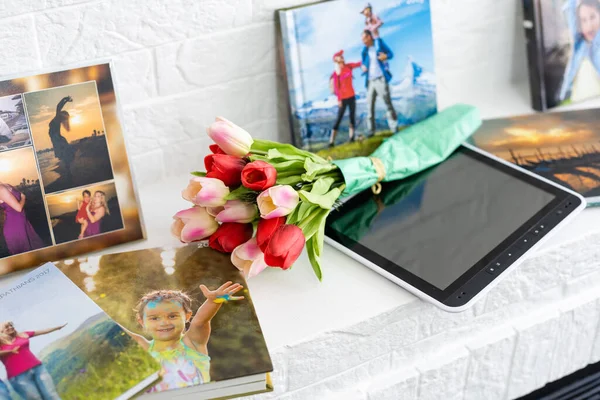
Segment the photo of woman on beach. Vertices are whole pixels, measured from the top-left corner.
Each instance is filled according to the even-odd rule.
[[[57,244],[88,238],[123,228],[123,222],[114,182],[91,186],[64,192],[59,194],[46,196],[54,237]]]
[[[38,157],[45,193],[51,193],[113,179],[113,172],[106,139],[103,118],[95,81],[26,93],[23,96],[30,122],[33,141]]]
[[[49,334],[64,328],[66,324],[52,328],[33,331],[17,331],[13,323],[9,321],[0,324],[0,359],[6,370],[8,381],[13,389],[22,399],[41,400],[60,400],[59,396],[52,378],[42,362],[30,351],[30,339],[39,336]]]
[[[11,256],[43,248],[52,245],[48,223],[39,182],[39,177],[32,148],[28,147],[12,151],[0,153],[0,258]]]
[[[571,54],[563,78],[559,96],[561,102],[566,100],[579,101],[600,95],[600,52],[598,48],[600,44],[600,0],[567,0],[564,7],[567,24],[572,42]]]

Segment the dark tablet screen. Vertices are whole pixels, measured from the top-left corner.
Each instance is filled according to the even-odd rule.
[[[508,238],[559,197],[561,191],[530,176],[461,146],[447,161],[406,180],[384,183],[380,195],[375,195],[369,190],[357,195],[332,212],[328,218],[327,235],[378,265],[385,264],[385,269],[397,275],[397,270],[402,269],[433,286],[443,291],[489,254]]]

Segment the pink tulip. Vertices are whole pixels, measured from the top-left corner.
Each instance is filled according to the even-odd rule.
[[[210,216],[204,207],[194,206],[195,207],[180,211],[174,215],[174,221],[171,228],[172,233],[182,241],[182,242],[187,243],[204,239],[210,236],[218,229],[219,225],[214,217]]]
[[[226,154],[241,157],[247,155],[250,150],[253,140],[250,134],[245,130],[224,118],[220,117],[217,117],[215,122],[208,127],[207,132],[211,138]]]
[[[229,193],[229,188],[219,179],[203,177],[193,177],[189,182],[187,188],[182,191],[182,197],[196,205],[207,207],[216,207],[223,206],[226,202],[225,198]]]
[[[285,216],[291,213],[299,203],[299,195],[290,185],[276,185],[260,193],[257,199],[258,206],[262,218],[268,219]]]
[[[258,211],[256,205],[253,203],[246,203],[239,200],[230,200],[225,203],[223,211],[219,212],[215,219],[221,223],[229,222],[246,223],[252,222],[258,215]]]
[[[264,270],[267,266],[264,260],[264,256],[257,244],[256,238],[254,237],[234,249],[231,255],[231,261],[239,270],[243,272],[246,278],[254,277]]]
[[[206,208],[209,215],[215,217],[221,212],[225,209],[224,206],[220,206],[216,207],[208,207]]]

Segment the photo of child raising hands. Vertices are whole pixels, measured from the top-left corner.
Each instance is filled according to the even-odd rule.
[[[78,238],[81,239],[84,237],[84,234],[89,222],[86,209],[90,203],[91,196],[91,192],[88,190],[84,190],[82,193],[82,201],[77,200],[77,205],[78,211],[76,217],[76,221],[81,225],[81,229]]]
[[[213,291],[203,285],[199,286],[206,300],[193,315],[192,300],[185,292],[178,290],[158,290],[150,292],[141,297],[135,310],[137,321],[151,341],[141,335],[125,330],[161,364],[161,374],[162,380],[147,391],[150,393],[203,384],[211,382],[210,369],[210,359],[207,346],[211,333],[211,320],[226,302],[243,300],[245,296],[234,296],[234,294],[243,289],[242,285],[228,281]]]

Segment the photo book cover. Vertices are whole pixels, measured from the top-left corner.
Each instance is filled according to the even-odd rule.
[[[290,119],[294,144],[306,150],[313,151],[326,158],[338,159],[371,154],[385,138],[407,126],[425,119],[437,111],[437,105],[431,18],[429,0],[373,0],[368,2],[357,0],[334,0],[279,11],[280,45],[283,54],[288,92]]]
[[[600,0],[523,0],[526,24],[525,29],[528,41],[529,65],[533,105],[535,109],[541,110],[600,96]]]
[[[17,270],[143,238],[144,233],[119,119],[117,101],[109,63],[0,81],[0,275]]]
[[[0,399],[24,400],[35,399],[91,400],[126,399],[154,383],[159,377],[160,365],[96,304],[53,264],[48,263],[9,285],[0,286]]]
[[[149,394],[181,389],[210,391],[212,386],[222,389],[229,379],[247,378],[242,384],[253,384],[265,392],[265,375],[273,370],[270,357],[243,274],[232,265],[229,256],[206,247],[200,247],[196,244],[173,248],[158,248],[67,260],[57,263],[58,267],[136,340],[139,344],[161,364],[161,381],[148,390]]]
[[[589,109],[560,112],[544,113],[486,120],[468,141],[474,145],[503,159],[577,192],[584,196],[590,205],[598,205],[600,201],[600,124],[597,117],[600,109]]]

